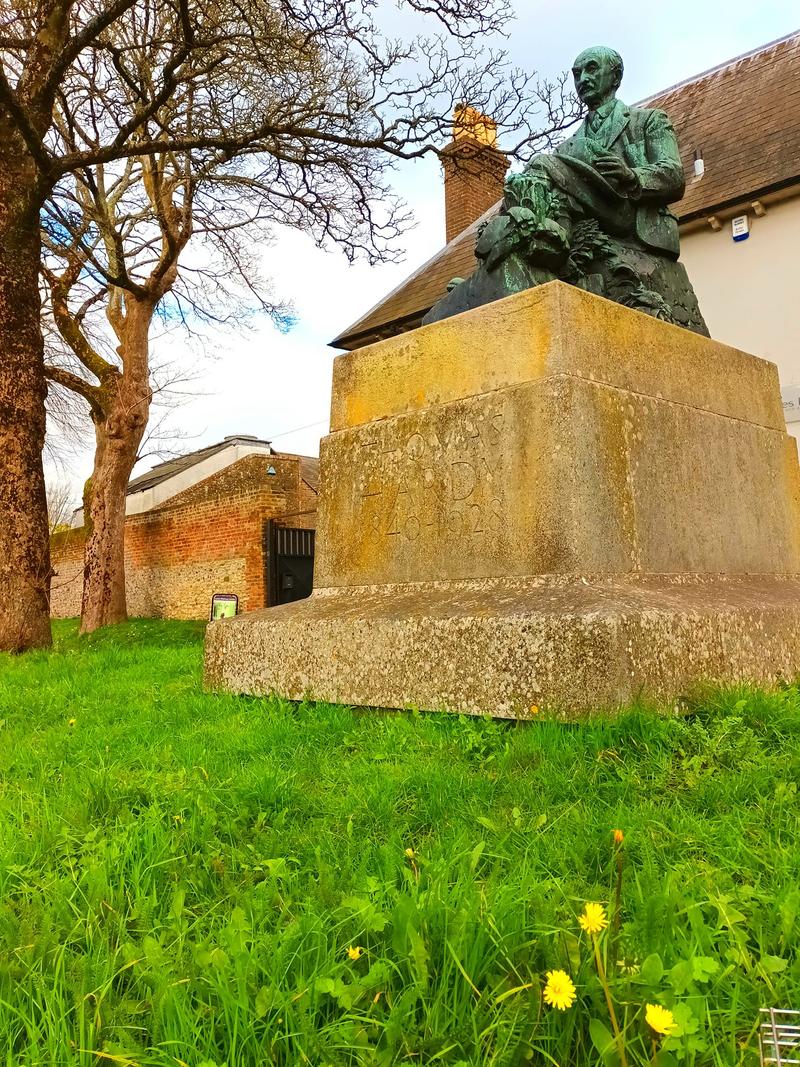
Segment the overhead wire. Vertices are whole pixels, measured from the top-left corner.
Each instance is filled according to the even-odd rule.
[[[281,437],[290,435],[300,431],[313,428],[317,426],[325,425],[329,422],[326,418],[315,422],[273,435],[269,436],[270,441],[275,440]]]

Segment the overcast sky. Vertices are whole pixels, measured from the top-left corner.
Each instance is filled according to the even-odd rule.
[[[203,356],[175,335],[154,341],[154,358],[176,360],[193,372],[195,397],[186,399],[170,416],[171,424],[188,435],[179,450],[191,451],[231,434],[251,434],[272,440],[276,449],[317,455],[319,439],[328,429],[331,364],[335,354],[327,343],[438,250],[444,243],[443,189],[438,164],[430,159],[398,168],[394,186],[414,213],[417,225],[403,239],[405,258],[401,264],[370,268],[362,263],[350,267],[341,253],[320,251],[304,235],[288,230],[264,254],[265,272],[273,277],[275,292],[293,301],[298,322],[288,334],[282,336],[267,320],[256,324],[245,334],[224,336],[215,354]],[[638,4],[596,0],[516,0],[517,19],[506,46],[517,65],[551,76],[568,67],[576,54],[590,44],[607,44],[622,52],[626,68],[620,96],[631,103],[800,28],[797,0],[768,0],[757,5],[748,0],[672,0],[668,3]],[[87,437],[87,447],[63,458],[58,467],[46,460],[48,478],[72,481],[76,499],[92,465],[92,441]],[[158,462],[151,457],[137,468],[137,473]]]

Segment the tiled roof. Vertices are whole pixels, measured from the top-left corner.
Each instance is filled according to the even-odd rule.
[[[673,208],[683,223],[774,189],[800,183],[800,31],[646,99],[642,105],[664,109],[675,125],[687,177],[686,194]],[[474,247],[479,220],[464,231],[331,343],[336,348],[355,348],[376,339],[418,325],[422,317],[445,292],[447,284],[453,277],[466,277],[475,269]],[[692,181],[694,151],[701,148],[706,174],[698,181]],[[498,209],[496,204],[484,217],[488,217]]]
[[[131,480],[128,484],[127,495],[137,493],[153,487],[190,468],[210,457],[236,444],[259,445],[265,446],[265,450],[270,447],[270,441],[262,441],[254,437],[241,437],[233,436],[215,444],[158,464],[149,471]]]
[[[319,483],[319,458],[313,457],[300,456],[300,476],[312,490],[317,491]],[[286,455],[282,453],[278,455]]]
[[[662,92],[644,103],[666,111],[675,126],[687,176],[687,188],[684,197],[673,209],[683,222],[779,186],[800,182],[800,32],[728,63],[688,82]],[[700,181],[692,181],[693,155],[696,148],[702,149],[706,173]]]
[[[319,479],[319,459],[315,457],[299,456],[289,453],[277,452],[271,448],[270,442],[246,435],[238,436],[234,435],[218,443],[158,464],[151,470],[130,481],[127,488],[127,496],[153,487],[194,466],[214,455],[236,445],[251,446],[263,446],[263,453],[289,459],[299,459],[300,475],[312,489],[317,490]]]

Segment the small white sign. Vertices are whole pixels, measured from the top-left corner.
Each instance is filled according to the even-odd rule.
[[[782,387],[781,391],[785,420],[787,424],[791,423],[800,422],[800,385],[789,385]]]
[[[733,240],[737,242],[745,240],[749,237],[749,219],[746,214],[732,218],[732,232]]]

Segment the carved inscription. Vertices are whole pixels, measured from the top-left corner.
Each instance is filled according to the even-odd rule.
[[[394,436],[391,443],[377,440],[369,444],[370,453],[364,466],[365,477],[360,487],[358,526],[363,536],[382,541],[390,539],[411,543],[425,539],[454,541],[496,537],[504,522],[503,474],[504,456],[503,446],[504,414],[502,404],[476,412],[446,412],[400,441]]]

